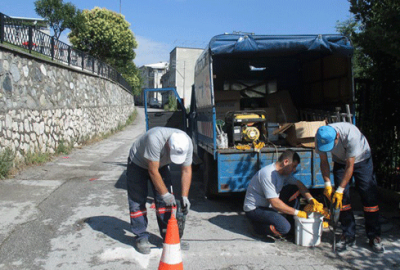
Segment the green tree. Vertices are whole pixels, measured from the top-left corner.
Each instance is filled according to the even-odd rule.
[[[97,7],[92,10],[83,10],[82,15],[85,26],[84,28],[72,28],[69,36],[69,40],[76,48],[86,52],[104,61],[118,70],[133,88],[135,95],[139,91],[141,83],[139,72],[132,60],[136,57],[134,50],[138,45],[133,33],[130,29],[130,25],[121,14],[102,8]]]
[[[126,61],[126,62],[115,65],[117,69],[122,75],[132,88],[132,93],[135,95],[139,95],[141,90],[142,90],[143,80],[140,73],[139,69],[136,66],[133,61]]]
[[[385,181],[394,171],[395,167],[399,166],[400,162],[400,145],[398,132],[399,128],[400,109],[398,105],[400,98],[400,60],[400,1],[396,0],[382,0],[378,1],[366,0],[350,0],[351,5],[350,10],[355,16],[356,21],[361,25],[359,33],[353,33],[355,43],[359,45],[363,54],[370,60],[370,65],[365,66],[365,77],[371,81],[371,87],[365,89],[363,104],[365,104],[364,110],[361,112],[365,118],[362,122],[362,130],[369,140],[373,151],[379,181],[385,186]]]
[[[78,9],[70,2],[64,3],[63,0],[38,0],[34,2],[35,6],[35,10],[38,15],[49,21],[50,26],[54,33],[54,37],[58,40],[61,34],[65,29],[70,28],[74,28],[78,27],[82,25],[80,22],[81,16],[81,11]]]
[[[355,34],[360,33],[361,29],[361,23],[357,21],[353,17],[341,22],[337,21],[336,27],[336,31],[345,36],[349,37],[354,48],[353,61],[353,72],[354,78],[359,79],[366,78],[367,74],[367,70],[372,64],[371,59],[367,55],[363,53],[363,48],[359,45],[355,39]]]

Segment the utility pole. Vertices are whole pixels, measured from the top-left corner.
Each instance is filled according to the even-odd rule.
[[[121,0],[119,1],[120,3],[119,13],[121,14]]]

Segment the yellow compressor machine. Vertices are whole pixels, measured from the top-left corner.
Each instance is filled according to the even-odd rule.
[[[225,129],[228,136],[228,140],[229,146],[235,146],[238,144],[247,144],[251,143],[258,141],[263,142],[267,142],[267,135],[265,111],[233,111],[231,112],[227,112],[225,116]]]

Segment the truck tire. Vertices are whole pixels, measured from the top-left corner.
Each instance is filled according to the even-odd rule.
[[[214,199],[217,197],[218,193],[218,188],[217,169],[216,162],[211,154],[207,152],[205,152],[203,156],[203,183],[205,195],[210,199]]]

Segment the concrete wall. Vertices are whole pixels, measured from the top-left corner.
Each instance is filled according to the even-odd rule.
[[[176,77],[177,83],[176,82],[177,87],[182,89],[179,94],[185,101],[185,106],[188,107],[190,106],[192,89],[192,85],[194,84],[194,71],[196,62],[198,58],[204,50],[203,49],[189,48],[177,48],[176,57],[176,68],[178,72],[179,70],[179,75]],[[183,76],[182,78],[181,73]]]
[[[185,101],[185,107],[189,107],[191,100],[192,86],[194,83],[194,74],[195,64],[198,58],[203,51],[203,49],[191,48],[187,48],[175,47],[170,53],[170,69],[166,76],[165,74],[162,81],[163,83],[163,87],[176,87],[179,95]]]
[[[71,142],[76,146],[95,135],[100,135],[118,127],[119,123],[124,124],[135,109],[132,95],[116,83],[89,73],[70,68],[62,64],[55,64],[51,61],[41,60],[23,52],[11,51],[0,44],[0,151],[9,146],[21,158],[28,152],[38,151],[54,153],[61,141],[65,144]]]

